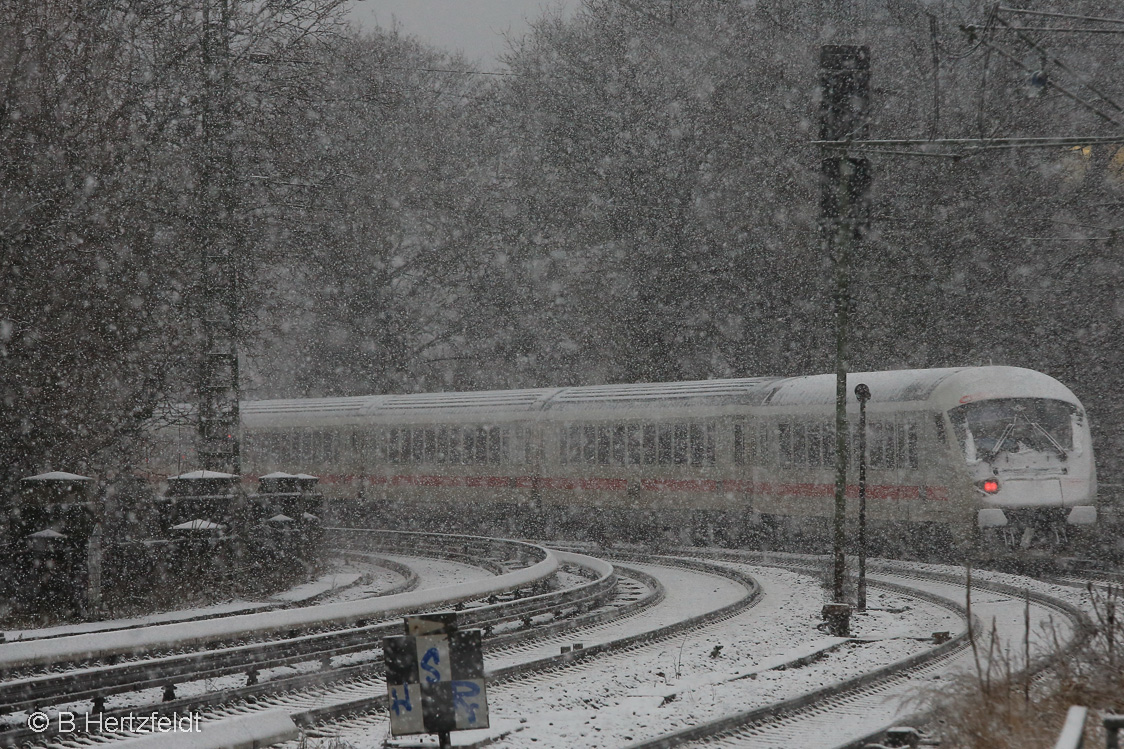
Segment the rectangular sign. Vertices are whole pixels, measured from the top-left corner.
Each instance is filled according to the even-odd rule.
[[[392,734],[396,736],[421,733],[436,733],[489,727],[482,653],[482,636],[480,630],[459,631],[446,625],[446,633],[389,637],[384,639],[383,646]],[[432,632],[434,628],[420,627],[420,631]]]

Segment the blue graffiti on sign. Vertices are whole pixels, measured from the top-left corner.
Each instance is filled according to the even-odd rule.
[[[401,715],[403,711],[412,712],[412,704],[409,689],[409,684],[400,685],[404,696],[399,698],[398,692],[399,686],[395,685],[391,687],[391,693],[392,699],[391,708],[396,715]]]
[[[469,724],[474,724],[477,722],[476,711],[479,707],[478,702],[469,702],[467,698],[474,697],[480,694],[481,690],[479,685],[470,681],[451,681],[452,686],[454,705],[454,710],[462,710],[466,713]]]
[[[427,672],[426,682],[430,684],[436,683],[440,681],[441,675],[435,665],[440,663],[440,656],[437,647],[432,647],[426,651],[421,661],[420,667]]]

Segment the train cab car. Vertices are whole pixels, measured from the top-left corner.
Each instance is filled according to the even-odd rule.
[[[976,528],[984,531],[985,542],[1027,546],[1033,542],[1063,544],[1068,526],[1096,523],[1096,480],[1087,419],[1079,401],[1062,383],[1042,373],[1016,367],[975,367],[850,374],[849,384],[866,383],[872,394],[867,406],[868,513],[880,541],[905,540],[891,546],[905,546],[927,536],[931,542],[968,540]],[[812,472],[818,453],[807,433],[818,416],[820,434],[833,433],[833,425],[825,422],[834,411],[834,375],[787,379],[762,403],[780,443],[774,470],[764,475],[782,480],[798,473],[784,467],[804,463],[803,476],[814,486],[755,492],[762,508],[790,522],[810,507],[799,498],[802,493],[824,494],[831,467]],[[851,387],[848,392],[850,462],[848,496],[854,496],[853,476],[858,460],[854,431],[859,407]],[[823,516],[829,510],[821,500],[812,514]]]

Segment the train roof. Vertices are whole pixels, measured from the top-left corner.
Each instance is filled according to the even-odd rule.
[[[241,403],[242,421],[250,427],[340,425],[373,421],[395,423],[430,422],[440,413],[442,420],[467,422],[523,420],[533,413],[573,414],[611,410],[655,411],[729,406],[801,406],[834,404],[835,374],[787,378],[745,378],[663,383],[618,384],[577,387],[250,401]],[[1045,374],[1016,367],[992,366],[851,373],[848,377],[848,401],[855,404],[854,385],[863,382],[871,388],[873,402],[924,403],[926,408],[945,410],[963,402],[1000,397],[1042,397],[1078,402],[1063,384]]]

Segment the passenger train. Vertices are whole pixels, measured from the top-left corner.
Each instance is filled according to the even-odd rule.
[[[317,475],[341,522],[378,523],[418,529],[467,530],[551,537],[781,545],[806,537],[825,539],[834,507],[835,375],[817,375],[496,391],[251,401],[241,403],[243,464],[251,475],[297,470]],[[942,544],[992,536],[1013,546],[1063,542],[1071,526],[1095,524],[1097,484],[1087,414],[1074,394],[1056,379],[1025,368],[990,366],[860,373],[848,376],[848,515],[857,514],[857,383],[867,384],[867,514],[873,538],[885,548],[931,541]],[[181,444],[165,446],[187,456],[191,434],[163,434]]]

